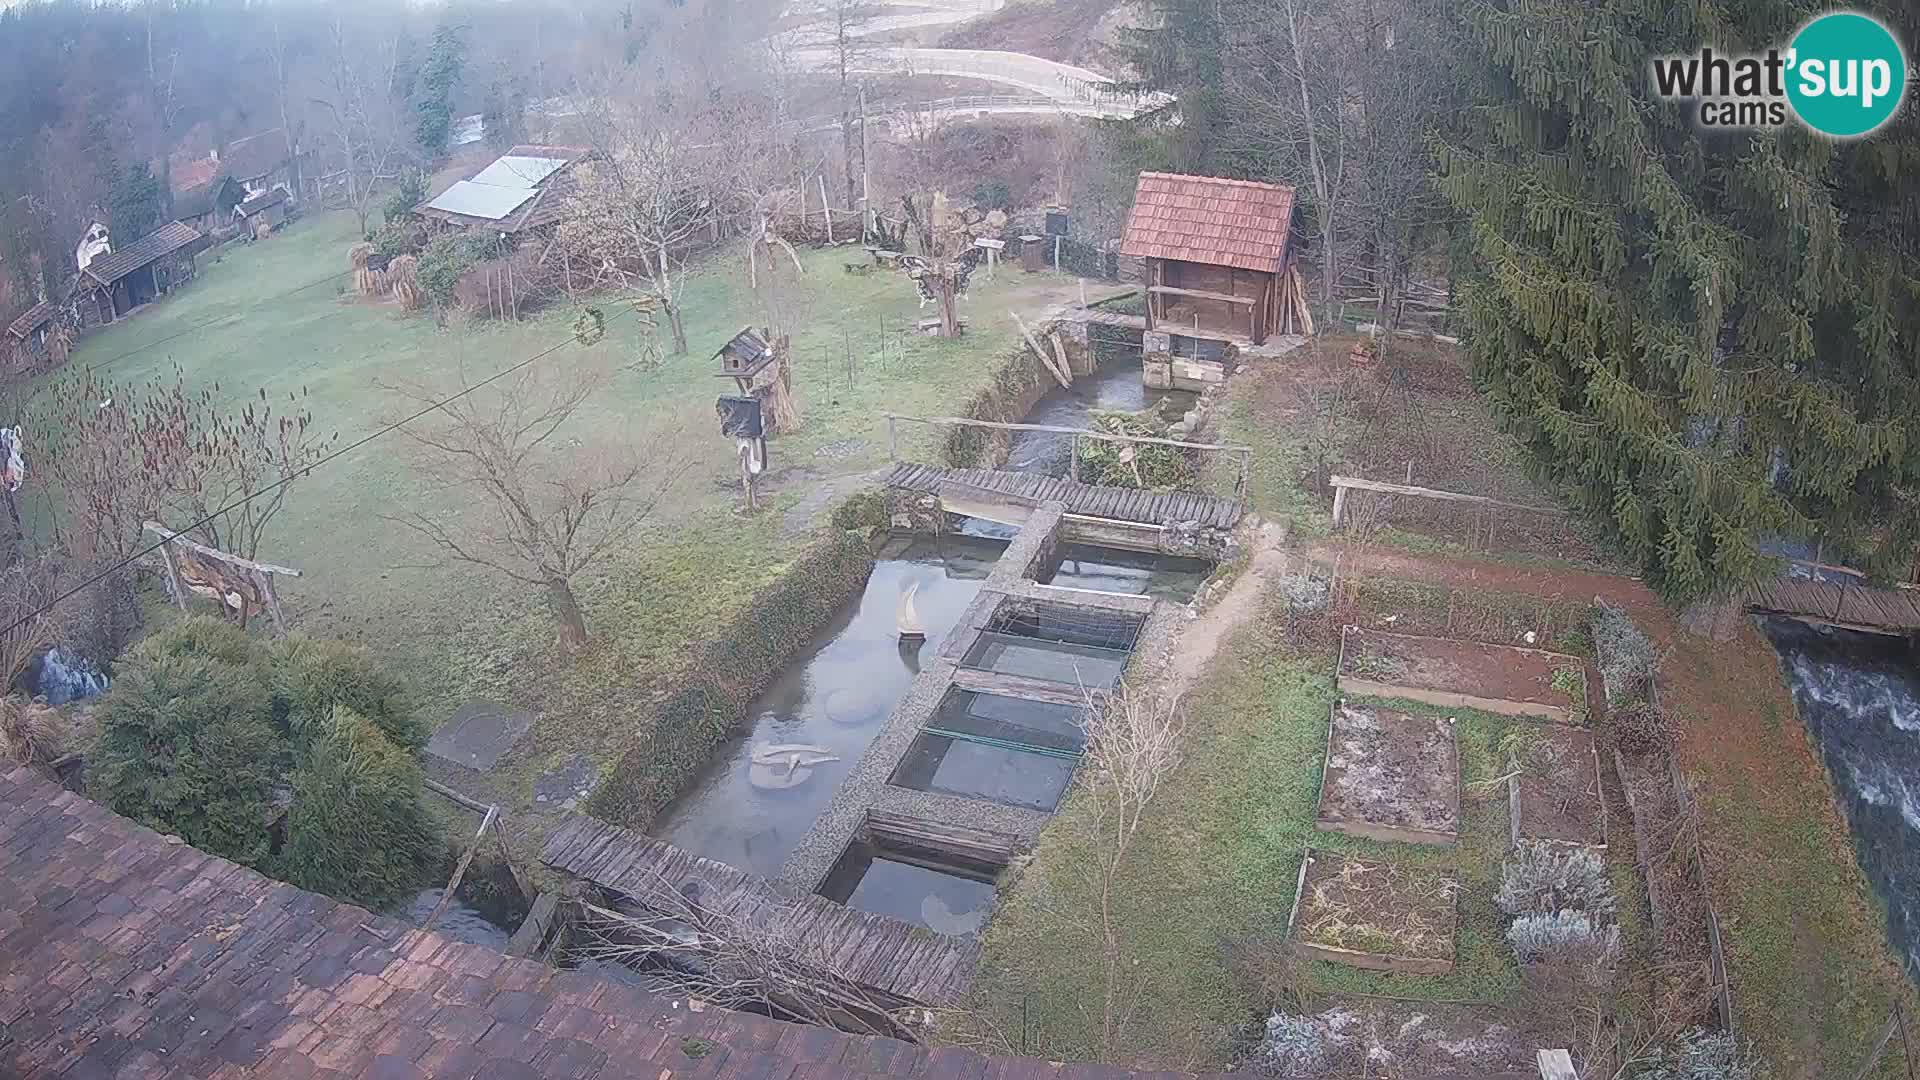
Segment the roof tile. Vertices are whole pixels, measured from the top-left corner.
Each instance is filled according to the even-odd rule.
[[[1169,259],[1277,273],[1287,252],[1294,193],[1292,186],[1229,179],[1143,171],[1139,176],[1134,206],[1121,247],[1122,256]]]

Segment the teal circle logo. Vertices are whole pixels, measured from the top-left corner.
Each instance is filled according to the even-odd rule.
[[[1786,81],[1788,102],[1803,122],[1819,133],[1837,137],[1861,136],[1876,130],[1900,109],[1906,88],[1908,65],[1903,49],[1891,31],[1875,19],[1858,13],[1838,12],[1817,17],[1800,30],[1792,42]]]

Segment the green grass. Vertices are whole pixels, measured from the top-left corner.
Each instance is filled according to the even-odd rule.
[[[540,716],[532,736],[508,763],[495,798],[527,799],[532,776],[584,749],[604,762],[635,716],[707,634],[776,574],[806,542],[781,520],[811,484],[824,477],[868,472],[887,459],[881,411],[944,415],[982,388],[1018,338],[1008,307],[1028,317],[1077,293],[1072,278],[1002,271],[995,282],[977,282],[961,314],[971,322],[967,338],[947,341],[904,333],[922,313],[911,285],[901,274],[845,274],[846,249],[803,252],[807,273],[795,291],[795,380],[805,427],[772,443],[763,513],[740,514],[734,444],[718,435],[712,400],[733,384],[716,376],[712,353],[743,326],[765,322],[742,259],[723,251],[686,279],[683,298],[689,354],[637,366],[647,344],[665,351],[667,339],[605,297],[589,301],[609,313],[609,333],[593,347],[568,344],[540,363],[611,369],[610,382],[557,436],[559,446],[646,445],[644,432],[665,427],[697,460],[650,530],[576,583],[596,648],[578,660],[559,656],[542,599],[523,586],[476,567],[437,565],[433,551],[391,517],[415,511],[453,521],[480,520],[471,495],[429,483],[411,444],[392,434],[297,481],[261,557],[305,572],[282,591],[300,629],[369,643],[410,676],[423,693],[426,717],[438,724],[460,701],[482,698],[525,703]],[[265,388],[273,400],[305,388],[316,426],[348,442],[368,434],[409,405],[383,386],[413,383],[451,390],[569,339],[578,308],[563,302],[518,324],[464,323],[437,329],[432,318],[349,296],[346,250],[356,236],[350,214],[306,219],[264,243],[228,248],[185,288],[140,315],[84,338],[69,363],[123,383],[170,377],[177,364],[188,384],[236,406]],[[927,459],[939,444],[937,429],[901,425],[900,452]],[[39,386],[33,408],[53,411],[51,380]]]
[[[1026,1030],[1026,1052],[1058,1060],[1102,1057],[1172,1068],[1211,1068],[1227,1063],[1232,1036],[1262,1008],[1253,991],[1235,978],[1229,956],[1235,940],[1279,938],[1285,931],[1305,846],[1455,872],[1461,882],[1456,970],[1447,976],[1384,975],[1320,962],[1305,962],[1297,989],[1307,995],[1352,992],[1436,1000],[1507,1001],[1518,991],[1518,976],[1491,901],[1509,834],[1505,785],[1483,795],[1469,787],[1461,809],[1461,843],[1457,849],[1380,843],[1320,832],[1314,826],[1329,711],[1335,696],[1330,653],[1288,657],[1273,650],[1278,630],[1257,622],[1242,628],[1186,703],[1188,722],[1179,771],[1162,784],[1124,869],[1117,910],[1130,969],[1141,972],[1138,1004],[1121,1044],[1102,1054],[1099,1009],[1104,979],[1093,896],[1082,868],[1090,864],[1086,795],[1076,787],[1042,837],[1032,863],[1008,891],[988,929],[978,1005],[1004,1034]],[[1499,745],[1514,722],[1490,715],[1394,701],[1395,709],[1456,717],[1463,780],[1470,784],[1497,774]]]

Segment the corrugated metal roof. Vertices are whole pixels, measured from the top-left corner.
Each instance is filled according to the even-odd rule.
[[[548,157],[530,157],[507,155],[497,159],[472,178],[471,182],[513,188],[531,189],[567,164],[569,159]]]
[[[531,187],[511,187],[462,179],[426,204],[427,208],[464,216],[496,221],[505,218],[534,196],[536,190]]]
[[[1120,252],[1122,256],[1159,258],[1277,273],[1285,253],[1295,192],[1292,186],[1218,178],[1143,171],[1139,176],[1136,196]]]

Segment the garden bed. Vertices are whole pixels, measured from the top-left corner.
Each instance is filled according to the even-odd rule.
[[[1321,829],[1374,840],[1447,845],[1457,842],[1459,823],[1459,762],[1452,721],[1443,718],[1418,716],[1369,704],[1340,702],[1333,709],[1316,823]]]
[[[1383,632],[1348,626],[1344,631],[1338,666],[1338,686],[1345,694],[1407,699],[1449,707],[1463,707],[1509,715],[1534,716],[1565,723],[1586,717],[1585,663],[1578,657],[1536,649]]]
[[[1604,803],[1601,794],[1599,761],[1592,735],[1584,730],[1556,725],[1527,733],[1532,743],[1515,773],[1508,779],[1513,841],[1542,840],[1605,848],[1607,839]]]
[[[1458,883],[1453,874],[1438,868],[1406,866],[1309,850],[1301,868],[1291,927],[1296,944],[1305,955],[1357,968],[1411,974],[1448,974],[1454,968]]]

